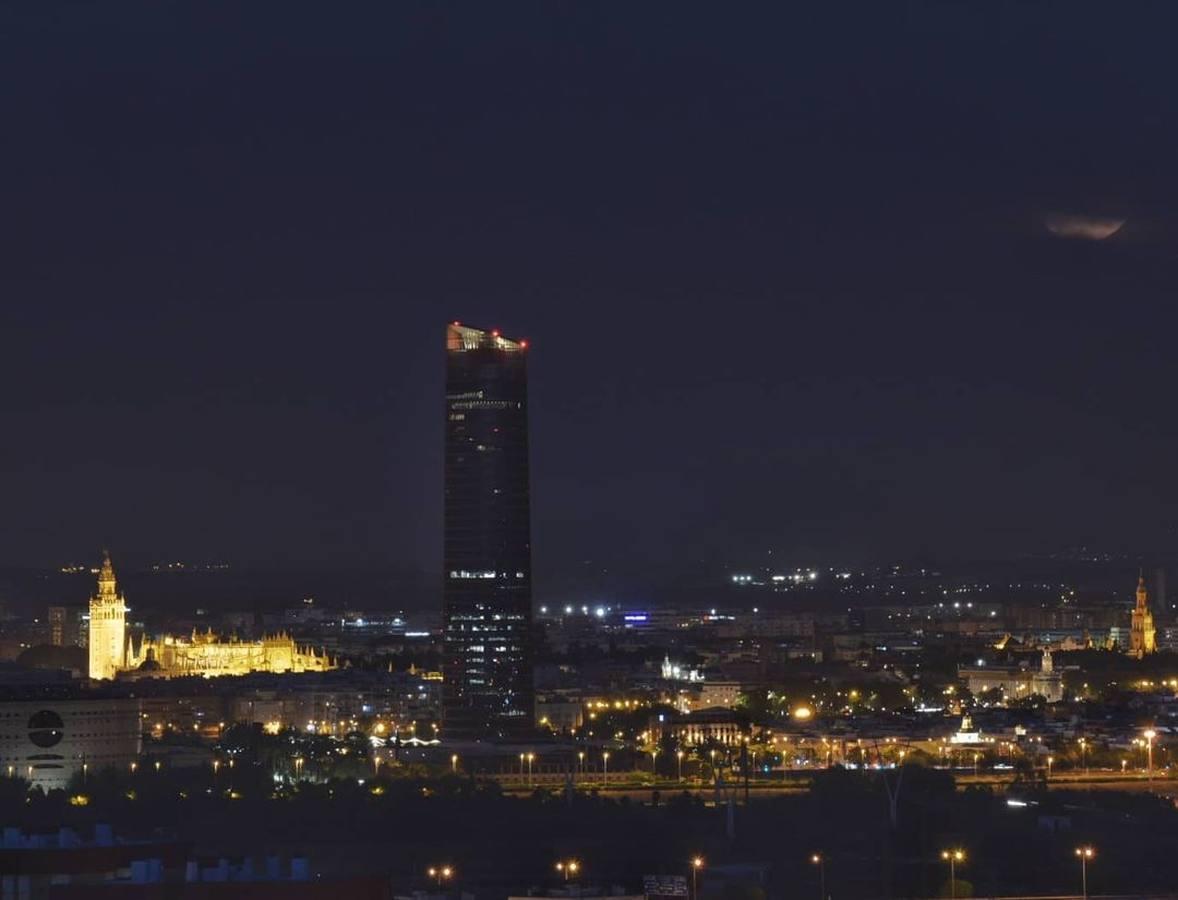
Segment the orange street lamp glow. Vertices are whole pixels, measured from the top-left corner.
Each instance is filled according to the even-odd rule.
[[[1095,857],[1095,849],[1090,844],[1075,848],[1075,854],[1081,863],[1082,873],[1082,896],[1083,900],[1087,900],[1088,895],[1086,870],[1088,862]]]
[[[950,869],[950,880],[951,900],[956,900],[956,888],[955,867],[957,863],[965,861],[965,853],[963,849],[959,848],[954,848],[941,851],[941,858],[949,863]]]

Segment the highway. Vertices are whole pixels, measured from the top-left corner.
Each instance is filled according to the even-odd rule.
[[[658,791],[662,802],[685,792],[706,800],[713,800],[722,795],[744,802],[745,790],[744,782],[726,782],[719,793],[713,784],[687,780],[642,781],[635,773],[618,773],[607,786],[599,775],[577,779],[575,787],[580,792],[593,792],[613,798],[628,798],[636,802],[650,802],[654,791]],[[1172,779],[1157,771],[1151,780],[1142,773],[1123,774],[1114,770],[1052,775],[1046,785],[1049,790],[1080,790],[1120,791],[1137,793],[1154,792],[1165,796],[1178,797],[1178,779]],[[786,780],[751,780],[747,796],[752,800],[803,794],[809,790],[809,773]],[[500,779],[504,792],[511,794],[527,794],[537,789],[555,792],[563,790],[566,783],[563,777],[547,774],[542,778],[538,774],[529,786],[526,778],[508,776]],[[1013,776],[1006,773],[976,775],[957,772],[955,777],[959,792],[973,786],[986,785],[997,791],[1007,789],[1013,782]]]

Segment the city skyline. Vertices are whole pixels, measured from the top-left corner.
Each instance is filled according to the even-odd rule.
[[[810,4],[494,3],[42,2],[0,5],[3,208],[0,248],[0,881],[4,898],[535,900],[1157,900],[1174,896],[1166,859],[1178,831],[1178,421],[1171,412],[1178,375],[1178,221],[1176,5],[1077,0]]]

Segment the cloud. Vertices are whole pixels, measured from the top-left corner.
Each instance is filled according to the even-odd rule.
[[[1126,219],[1075,214],[1057,213],[1049,213],[1044,218],[1044,224],[1051,233],[1059,237],[1099,241],[1107,239],[1118,232],[1125,223]]]

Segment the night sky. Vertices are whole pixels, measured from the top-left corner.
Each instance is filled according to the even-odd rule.
[[[663,577],[691,565],[802,564],[904,557],[969,558],[1052,551],[1073,543],[1157,551],[1178,548],[1175,530],[1178,138],[1174,4],[995,3],[729,4],[639,3],[7,3],[0,11],[0,415],[0,564],[39,565],[94,558],[104,542],[124,558],[226,560],[242,566],[440,568],[444,326],[451,318],[531,340],[534,563],[541,579],[580,569]]]

